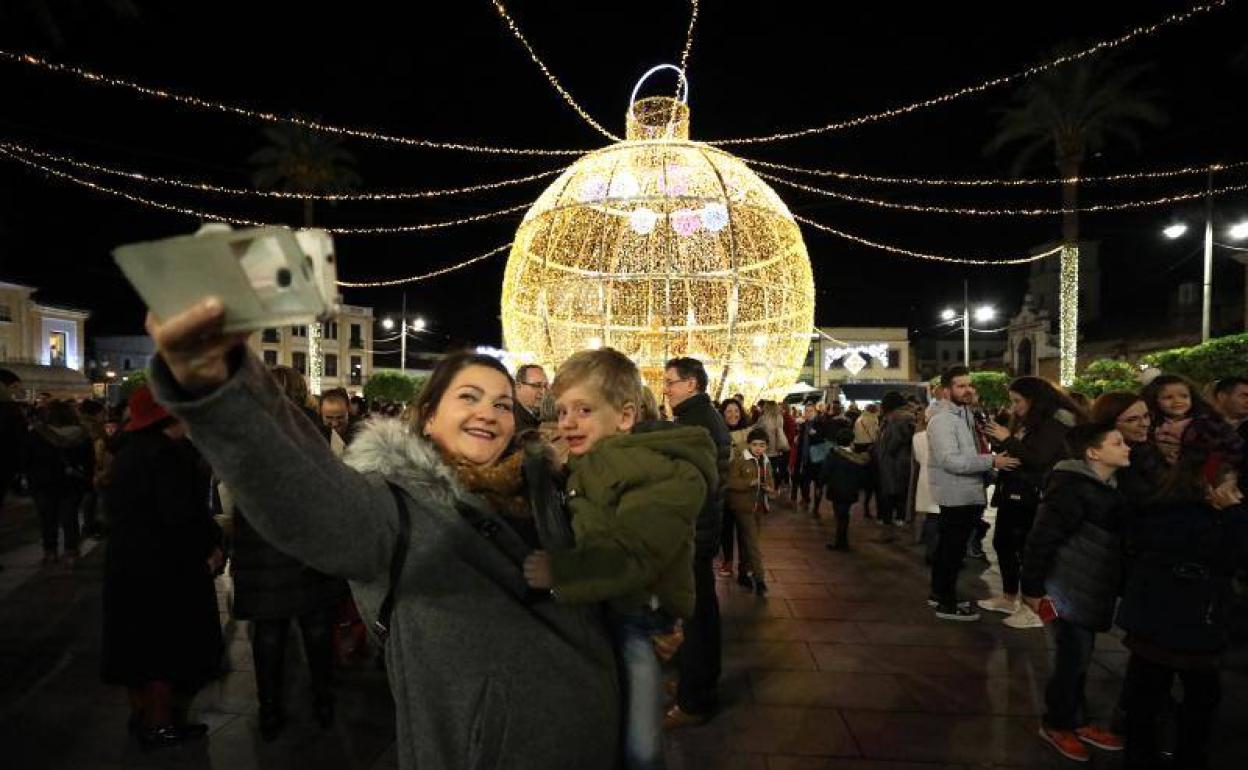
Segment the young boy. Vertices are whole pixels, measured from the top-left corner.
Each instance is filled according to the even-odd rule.
[[[715,448],[705,429],[658,423],[636,424],[643,402],[640,372],[628,357],[609,348],[576,353],[559,368],[553,384],[559,431],[569,451],[566,500],[577,542],[572,549],[551,553],[535,552],[524,561],[525,579],[532,588],[549,588],[556,601],[571,603],[605,602],[622,675],[625,704],[624,751],[627,768],[663,768],[661,732],[663,717],[660,662],[656,656],[656,637],[671,635],[679,618],[691,617],[694,607],[693,555],[695,522],[708,490],[718,483]]]
[[[1040,737],[1069,759],[1088,762],[1089,752],[1085,744],[1112,751],[1122,750],[1123,742],[1120,736],[1088,723],[1085,711],[1084,687],[1097,633],[1110,630],[1121,579],[1123,500],[1116,487],[1115,472],[1128,466],[1130,451],[1121,434],[1110,424],[1093,424],[1074,427],[1066,437],[1071,459],[1059,462],[1051,474],[1032,530],[1027,539],[1021,569],[1021,590],[1024,602],[1043,617],[1041,603],[1050,603],[1057,614],[1051,623],[1056,644],[1054,669],[1046,690],[1046,710],[1039,732]]]
[[[870,460],[868,454],[852,451],[856,436],[851,428],[842,428],[833,437],[834,447],[825,459],[818,483],[827,490],[826,495],[832,502],[836,523],[836,539],[826,544],[828,550],[849,551],[848,532],[851,510],[865,484],[867,468]],[[864,514],[866,509],[864,501]]]
[[[735,518],[741,543],[749,568],[743,576],[742,584],[750,588],[759,596],[765,596],[768,590],[764,577],[765,573],[759,540],[762,517],[767,511],[767,496],[775,492],[773,478],[767,451],[769,445],[767,431],[761,428],[754,428],[747,434],[747,448],[732,458],[727,485],[727,503]]]

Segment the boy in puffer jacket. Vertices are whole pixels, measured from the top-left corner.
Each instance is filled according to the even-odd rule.
[[[525,579],[532,588],[549,589],[555,601],[579,604],[604,602],[622,674],[625,698],[624,763],[625,768],[663,768],[661,667],[655,650],[694,609],[694,527],[708,490],[719,485],[715,446],[705,428],[638,423],[643,404],[642,381],[636,365],[620,352],[607,348],[576,353],[561,365],[551,389],[557,404],[559,431],[569,450],[566,500],[577,542],[570,550],[532,553],[524,562]]]
[[[768,495],[775,493],[774,481],[768,455],[768,432],[761,428],[754,428],[747,434],[747,448],[736,452],[730,465],[727,487],[727,503],[735,518],[748,565],[748,571],[740,582],[760,596],[766,595],[767,591],[762,553],[759,540],[762,518],[767,511]]]
[[[1021,570],[1021,591],[1025,604],[1039,614],[1041,602],[1051,602],[1057,616],[1051,623],[1056,643],[1054,666],[1046,691],[1046,710],[1039,732],[1040,737],[1069,759],[1086,762],[1091,757],[1085,744],[1114,752],[1123,749],[1122,737],[1088,723],[1085,707],[1085,683],[1097,633],[1110,630],[1121,581],[1122,561],[1123,499],[1117,488],[1115,472],[1129,465],[1130,448],[1112,425],[1092,424],[1074,427],[1066,438],[1071,459],[1059,462],[1052,471],[1032,530],[1026,541]]]

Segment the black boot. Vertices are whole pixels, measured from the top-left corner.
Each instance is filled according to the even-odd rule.
[[[261,737],[267,742],[275,740],[285,725],[284,702],[284,674],[285,652],[289,621],[263,620],[254,621],[252,645],[259,704],[259,721]]]

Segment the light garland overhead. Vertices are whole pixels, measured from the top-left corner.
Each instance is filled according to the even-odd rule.
[[[347,288],[369,288],[386,287],[419,282],[434,278],[465,268],[471,265],[488,259],[511,248],[512,244],[507,243],[485,253],[439,269],[403,278],[372,281],[337,281],[339,286]]]
[[[858,244],[905,256],[931,261],[953,264],[988,266],[1008,266],[1026,264],[1044,259],[1060,252],[1063,247],[1060,246],[1035,254],[1024,257],[1005,257],[992,259],[986,258],[954,257],[911,250],[867,239],[795,214],[794,220],[823,232],[831,234]]]
[[[543,73],[551,85],[567,104],[584,120],[592,127],[606,138],[614,142],[620,141],[620,137],[613,134],[596,121],[585,109],[581,107],[545,64],[525,37],[500,0],[492,0],[493,6],[512,34],[526,51],[531,59]]]
[[[234,225],[254,227],[279,226],[283,225],[181,206],[151,199],[94,182],[29,159],[7,149],[0,148],[0,154],[27,166],[86,188],[154,208],[181,214],[201,220],[222,222]],[[356,235],[412,233],[436,230],[488,220],[518,213],[527,208],[529,204],[521,204],[511,207],[450,220],[410,225],[351,227],[326,227],[318,228],[334,235]]]
[[[570,156],[584,154],[584,149],[550,149],[522,148],[454,142],[444,142],[387,134],[369,130],[336,125],[290,115],[283,115],[201,98],[106,75],[79,67],[52,62],[34,55],[0,49],[0,59],[23,64],[50,72],[71,75],[89,83],[127,90],[153,98],[168,100],[196,108],[239,116],[264,122],[293,125],[314,131],[418,148],[516,156]]]
[[[1172,14],[1153,24],[1138,26],[1115,38],[1103,40],[1080,51],[1029,67],[1011,74],[994,78],[900,107],[880,111],[820,126],[775,133],[767,135],[710,140],[709,144],[720,146],[756,144],[793,139],[852,128],[893,118],[990,90],[1093,55],[1119,47],[1139,37],[1153,34],[1163,29],[1181,24],[1203,14],[1226,7],[1228,0],[1213,0],[1197,4],[1185,11]]]
[[[979,217],[1024,216],[1029,217],[1062,215],[1070,213],[1096,213],[1154,207],[1190,200],[1248,190],[1248,183],[1222,187],[1209,191],[1205,190],[1178,194],[1152,199],[1076,207],[1072,209],[1060,208],[983,208],[906,203],[875,199],[803,184],[759,171],[760,176],[770,181],[807,192],[850,202],[883,208],[921,213],[933,213]]]
[[[690,18],[686,33],[685,42],[680,56],[679,69],[684,73],[688,73],[689,69],[689,61],[691,54],[694,36],[694,32],[699,12],[699,0],[690,0],[691,9]]]
[[[1237,169],[1248,165],[1248,161],[1183,167],[1175,169],[1143,172],[1133,172],[1105,175],[1094,175],[1066,178],[1025,178],[1019,179],[997,178],[941,178],[888,176],[796,166],[756,159],[744,158],[747,165],[814,176],[836,178],[841,180],[913,186],[958,186],[969,187],[1016,186],[1055,186],[1073,182],[1083,184],[1175,178]]]
[[[814,311],[814,288],[810,263],[800,231],[781,199],[738,158],[688,139],[689,109],[681,100],[655,96],[630,103],[626,140],[582,157],[549,186],[525,216],[517,232],[504,276],[501,304],[504,338],[514,361],[553,367],[580,349],[607,346],[633,358],[652,390],[659,393],[666,360],[689,355],[703,361],[710,378],[710,395],[739,391],[751,399],[782,395],[796,381],[808,351]]]
[[[354,193],[312,193],[228,187],[125,170],[83,161],[68,156],[39,151],[22,145],[8,142],[0,142],[0,148],[29,157],[34,157],[83,170],[149,183],[214,194],[244,197],[344,202],[349,201],[383,201],[425,199],[454,196],[504,188],[554,176],[567,168],[561,167],[525,176],[461,187],[436,190]]]

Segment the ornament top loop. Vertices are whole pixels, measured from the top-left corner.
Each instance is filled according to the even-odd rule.
[[[626,122],[626,139],[631,140],[689,140],[688,82],[683,70],[673,64],[661,64],[652,68],[639,79],[632,92]],[[638,99],[638,92],[645,81],[655,73],[666,68],[677,72],[680,79],[676,97],[668,96],[654,96]]]
[[[687,104],[689,87],[688,81],[684,70],[677,66],[669,63],[665,63],[654,66],[641,76],[635,85],[629,100],[631,110],[632,105],[637,101],[637,95],[643,83],[656,73],[665,69],[670,69],[678,73],[680,89],[677,94],[676,98],[683,104]]]

